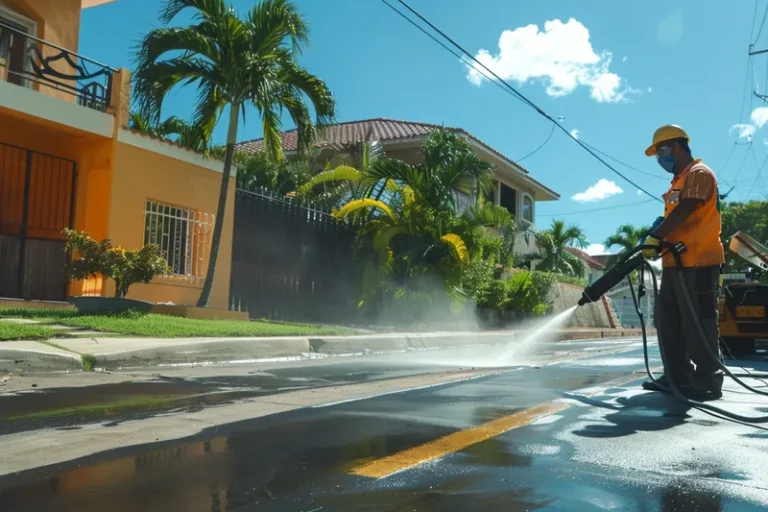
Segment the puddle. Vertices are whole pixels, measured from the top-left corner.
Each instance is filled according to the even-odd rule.
[[[345,364],[323,367],[291,368],[243,375],[199,377],[186,379],[157,376],[154,380],[143,382],[130,382],[82,387],[33,389],[0,395],[0,435],[42,428],[59,428],[106,421],[113,425],[125,420],[140,419],[171,412],[192,412],[203,408],[272,394],[402,377],[434,371],[445,371],[445,367],[424,368]]]

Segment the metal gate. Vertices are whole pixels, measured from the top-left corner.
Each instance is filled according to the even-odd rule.
[[[20,298],[30,300],[65,300],[67,296],[66,255],[64,250],[63,229],[73,225],[77,173],[74,161],[7,144],[0,142],[0,297]]]

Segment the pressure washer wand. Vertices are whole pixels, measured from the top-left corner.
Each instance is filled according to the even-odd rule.
[[[628,256],[614,266],[604,275],[585,289],[578,304],[580,306],[597,301],[606,293],[625,279],[634,271],[640,268],[643,263],[643,256],[641,252],[633,250]]]

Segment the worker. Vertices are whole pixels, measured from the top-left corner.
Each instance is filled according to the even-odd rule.
[[[718,300],[721,270],[725,260],[724,250],[721,240],[721,220],[717,182],[714,172],[699,159],[693,159],[687,133],[678,125],[664,125],[654,133],[652,143],[645,151],[646,156],[655,156],[660,166],[672,176],[670,188],[663,197],[665,202],[664,219],[651,232],[645,244],[657,246],[644,251],[646,258],[657,259],[660,252],[659,240],[675,244],[682,242],[687,249],[681,256],[683,269],[678,269],[673,254],[663,254],[661,290],[656,310],[656,328],[663,342],[665,368],[660,383],[668,386],[672,378],[678,389],[692,399],[701,401],[721,398],[723,375],[704,344],[709,345],[712,354],[719,354]],[[682,285],[686,289],[696,312],[695,319],[683,296]],[[645,382],[643,388],[656,391],[662,390],[652,382]],[[702,340],[695,321],[700,323],[706,337]]]

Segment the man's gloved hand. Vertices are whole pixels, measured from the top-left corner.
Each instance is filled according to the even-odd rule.
[[[650,236],[641,244],[644,246],[654,246],[646,248],[642,251],[645,258],[649,260],[653,260],[658,258],[661,251],[660,241],[657,237]]]

